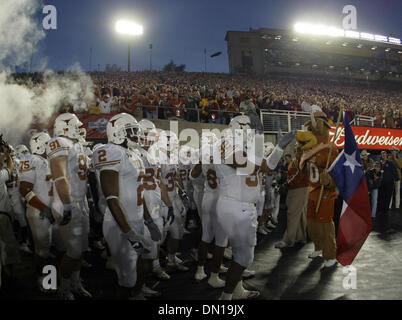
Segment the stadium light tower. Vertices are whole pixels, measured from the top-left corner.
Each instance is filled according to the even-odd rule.
[[[143,34],[143,28],[142,26],[130,21],[121,20],[117,20],[115,28],[116,32],[122,34],[126,35],[130,37],[141,35]],[[131,48],[130,44],[130,40],[129,39],[128,46],[128,72],[132,71],[131,70],[130,66],[131,62],[130,55]]]

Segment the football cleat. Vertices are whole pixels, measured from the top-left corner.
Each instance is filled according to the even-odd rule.
[[[207,274],[205,274],[204,270],[201,266],[201,268],[197,268],[197,271],[194,277],[196,281],[201,281],[207,277]]]
[[[283,241],[281,241],[277,242],[274,246],[275,248],[280,249],[285,248],[290,246],[285,242]]]
[[[75,285],[73,283],[71,286],[71,291],[74,295],[78,295],[80,297],[88,298],[92,298],[92,295],[83,287],[81,282],[79,282],[79,283]]]
[[[253,270],[245,269],[242,276],[245,278],[247,278],[255,276],[256,272]]]
[[[188,271],[189,269],[189,268],[180,263],[174,263],[168,262],[167,265],[170,269],[174,270],[183,271]]]
[[[228,269],[228,268],[223,265],[221,265],[219,271],[219,273],[227,273]]]
[[[184,262],[179,258],[178,258],[176,254],[175,258],[175,262],[178,264],[182,264]]]
[[[144,284],[142,287],[142,294],[146,297],[151,297],[155,298],[156,297],[160,297],[162,295],[161,292],[153,290],[152,289],[148,287]]]
[[[272,228],[273,229],[277,227],[273,222],[269,221],[266,225],[268,228]]]
[[[141,292],[135,295],[136,296],[132,296],[127,300],[147,300],[143,293],[144,292]]]
[[[235,300],[246,300],[253,299],[257,298],[260,294],[260,292],[258,291],[252,291],[244,289],[242,282],[243,281],[239,281],[239,282],[234,289],[232,299]]]
[[[220,277],[216,274],[212,274],[211,272],[211,275],[209,279],[208,280],[208,284],[214,288],[223,288],[225,285],[225,281],[219,278]]]
[[[93,244],[94,248],[100,250],[104,250],[105,248],[101,241],[99,240],[100,241],[95,241]]]
[[[257,230],[258,233],[263,235],[267,235],[268,233],[264,227],[263,226],[259,226]]]
[[[165,272],[161,267],[156,267],[158,268],[153,269],[153,273],[155,277],[161,280],[168,280],[170,279],[170,275]]]
[[[323,267],[325,268],[335,266],[337,264],[337,260],[335,259],[328,259],[330,260],[325,260],[324,265]]]
[[[309,258],[313,259],[322,255],[322,250],[318,250],[320,251],[315,251],[309,254],[308,257]]]
[[[224,254],[224,258],[228,259],[229,260],[233,259],[232,258],[232,251],[231,247],[227,247],[226,249],[225,247]]]

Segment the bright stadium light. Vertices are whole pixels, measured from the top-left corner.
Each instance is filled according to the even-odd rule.
[[[375,40],[374,36],[373,34],[365,33],[361,33],[360,36],[362,39],[371,40]]]
[[[143,33],[143,28],[142,26],[135,23],[128,21],[120,20],[116,22],[116,24],[115,28],[116,32],[123,34],[132,35],[142,35]]]
[[[379,42],[385,42],[394,44],[401,45],[401,39],[397,38],[380,35],[376,35],[368,33],[363,32],[359,32],[351,30],[345,30],[334,27],[325,26],[320,24],[314,24],[299,22],[294,25],[294,31],[298,33],[308,34],[313,35],[319,35],[333,37],[344,37],[356,39],[361,39]],[[310,40],[315,40],[314,38]]]
[[[388,37],[388,41],[391,43],[397,44],[401,44],[401,40],[397,38],[392,37]]]
[[[340,36],[344,36],[344,30],[338,28],[325,26],[323,25],[316,25],[304,23],[296,23],[294,26],[294,30],[299,33],[313,34],[316,35],[324,35],[336,37]]]
[[[358,39],[360,37],[360,33],[355,31],[347,30],[345,32],[345,36],[350,38],[354,38]]]
[[[115,28],[116,32],[122,34],[130,36],[135,36],[142,35],[143,33],[143,27],[133,22],[128,21],[124,20],[118,20],[116,23]],[[131,66],[131,53],[130,41],[128,44],[128,67],[127,69],[129,73],[131,70],[130,66]]]
[[[375,35],[374,37],[376,42],[377,41],[387,42],[387,40],[388,40],[386,36],[380,35]]]

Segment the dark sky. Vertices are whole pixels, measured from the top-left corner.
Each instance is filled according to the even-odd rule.
[[[292,28],[296,21],[327,24],[342,27],[342,8],[349,3],[357,7],[357,23],[358,31],[387,35],[393,31],[397,37],[402,38],[402,0],[353,0],[348,1],[328,0],[283,0],[279,1],[261,0],[205,0],[199,1],[185,0],[43,0],[57,7],[58,29],[46,31],[47,36],[42,45],[42,54],[48,58],[48,66],[54,70],[66,69],[78,61],[84,70],[89,70],[89,50],[93,47],[92,69],[96,69],[99,63],[102,71],[107,63],[120,65],[124,71],[127,67],[127,40],[114,32],[114,22],[120,18],[130,19],[144,26],[144,35],[132,40],[132,70],[143,70],[149,68],[149,55],[148,44],[153,43],[152,69],[160,69],[172,59],[178,64],[186,64],[186,71],[204,71],[204,48],[207,48],[207,72],[228,72],[227,46],[224,39],[227,30],[242,30],[246,31],[250,28]],[[208,58],[211,53],[222,51],[222,55],[215,58]]]

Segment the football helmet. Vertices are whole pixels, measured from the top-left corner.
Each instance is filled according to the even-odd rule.
[[[136,119],[132,116],[126,113],[121,113],[112,117],[109,121],[106,128],[108,140],[109,143],[113,143],[119,145],[127,141],[127,148],[139,148],[139,137],[141,132],[140,127]]]
[[[80,128],[83,124],[78,118],[75,114],[69,113],[63,113],[58,116],[55,120],[54,127],[54,135],[57,136],[64,136],[72,139],[76,139],[78,140],[80,136]]]
[[[40,133],[36,133],[31,137],[30,141],[30,145],[31,153],[34,154],[40,155],[44,154],[46,150],[46,146],[49,140],[51,139],[48,133],[44,132],[38,132]]]
[[[19,145],[15,147],[16,157],[20,159],[20,157],[21,159],[24,155],[29,154],[29,149],[24,145]]]
[[[154,123],[146,119],[142,119],[139,123],[140,129],[141,129],[141,133],[140,137],[141,145],[146,147],[152,145],[156,140],[157,132]]]
[[[244,145],[249,141],[253,141],[254,137],[254,130],[248,131],[246,131],[252,129],[251,126],[251,122],[249,117],[244,115],[234,117],[230,122],[228,127],[232,129],[232,133],[235,140],[235,143],[243,142],[243,146]]]

